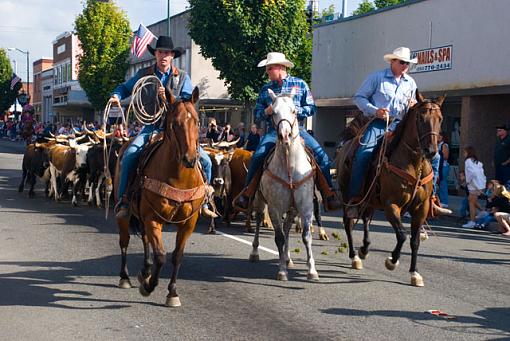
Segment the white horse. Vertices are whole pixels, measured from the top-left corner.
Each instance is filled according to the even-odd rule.
[[[269,88],[269,94],[273,101],[273,110],[272,119],[278,136],[274,154],[262,176],[259,191],[256,199],[255,206],[260,207],[262,197],[267,202],[269,213],[275,232],[275,240],[279,253],[279,268],[277,279],[285,281],[288,279],[287,268],[293,265],[289,251],[289,232],[295,217],[299,214],[303,224],[302,239],[307,251],[307,264],[308,268],[307,279],[315,281],[319,280],[312,252],[312,237],[310,228],[312,223],[313,208],[314,170],[306,152],[299,134],[299,126],[296,113],[296,108],[293,102],[294,93],[277,95]],[[250,261],[256,261],[260,258],[258,252],[259,240],[259,226],[257,225],[253,244],[253,249],[250,255]]]

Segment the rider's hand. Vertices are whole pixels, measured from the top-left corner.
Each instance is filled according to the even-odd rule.
[[[114,95],[110,97],[109,101],[112,105],[116,105],[120,107],[120,102],[119,98],[115,95]]]
[[[273,110],[272,105],[269,105],[264,111],[266,115],[267,116],[271,116],[273,114]]]
[[[165,90],[166,89],[162,86],[161,85],[158,89],[158,94],[160,97],[161,98],[164,100],[166,99]]]
[[[382,119],[386,119],[388,115],[388,109],[384,108],[379,108],[376,112],[375,114],[377,118]]]

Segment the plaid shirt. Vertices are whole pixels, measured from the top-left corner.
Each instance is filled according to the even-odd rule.
[[[273,102],[267,90],[271,89],[275,94],[286,93],[290,94],[293,88],[297,90],[293,100],[297,110],[297,116],[300,123],[301,124],[305,118],[314,115],[316,111],[316,108],[312,94],[306,82],[299,78],[288,75],[284,80],[283,78],[281,86],[277,81],[273,81],[263,86],[262,90],[259,94],[254,111],[255,121],[259,122],[266,119],[267,127],[272,127],[269,129],[273,129],[271,120],[267,115],[266,117],[264,110]]]

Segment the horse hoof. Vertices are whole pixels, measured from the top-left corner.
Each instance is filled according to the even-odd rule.
[[[279,272],[278,272],[277,276],[277,280],[282,281],[288,281],[288,278],[286,273],[281,271]]]
[[[318,282],[319,280],[319,276],[317,272],[313,273],[308,273],[307,275],[307,279],[310,281]]]
[[[392,257],[387,257],[387,259],[385,261],[385,265],[387,269],[391,271],[395,270],[395,269],[399,264],[399,260],[397,260],[394,264],[392,261]]]
[[[293,261],[291,260],[293,259],[289,259],[286,263],[287,264],[287,268],[294,268],[295,266]]]
[[[413,272],[411,278],[411,285],[414,286],[419,287],[423,287],[424,285],[423,277],[418,273],[417,272]]]
[[[321,240],[328,241],[329,239],[329,237],[327,233],[325,232],[321,233],[323,232],[319,233],[319,239]]]
[[[420,235],[420,241],[425,241],[429,239],[428,233],[425,231],[423,232],[421,232]]]
[[[181,304],[180,300],[178,296],[174,297],[167,297],[165,304],[165,306],[170,307],[180,307],[181,305]]]
[[[129,279],[120,279],[119,282],[119,288],[124,289],[128,289],[132,287],[131,283]]]
[[[351,266],[352,268],[357,270],[361,270],[363,269],[363,265],[361,260],[356,254],[352,260]]]
[[[368,251],[365,253],[363,250],[363,248],[359,248],[358,251],[359,258],[363,260],[367,258],[368,256]]]
[[[259,255],[260,254],[250,254],[249,259],[250,262],[255,263],[253,262],[258,262],[260,260]]]
[[[139,291],[142,296],[146,297],[150,296],[151,292],[150,293],[147,289],[146,291],[145,285],[148,284],[148,280],[143,278],[143,277],[141,273],[139,273],[137,277],[138,280],[140,284],[139,287]]]

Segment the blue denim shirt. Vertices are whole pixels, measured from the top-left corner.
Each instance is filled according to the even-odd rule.
[[[389,112],[389,116],[395,119],[400,120],[407,111],[410,99],[415,99],[417,86],[413,78],[406,74],[403,75],[398,82],[389,67],[369,75],[362,85],[353,97],[354,102],[357,106],[366,116],[370,117],[374,116],[376,111],[380,108],[386,108]]]
[[[133,88],[136,83],[144,74],[144,67],[137,72],[134,76],[124,83],[117,86],[114,90],[112,94],[117,96],[121,100],[130,96],[132,92]],[[186,74],[183,86],[180,93],[177,97],[185,100],[189,100],[191,98],[193,89],[190,77]],[[154,64],[155,74],[160,80],[164,86],[166,86],[170,77],[172,71],[171,67],[167,72],[163,73]]]
[[[307,117],[314,115],[317,109],[310,89],[305,81],[299,78],[288,75],[287,77],[283,79],[281,85],[276,81],[265,84],[260,92],[255,106],[254,113],[255,121],[259,122],[266,119],[268,129],[274,129],[272,126],[272,122],[270,118],[266,116],[264,111],[268,106],[272,104],[272,100],[268,93],[268,89],[272,89],[275,94],[285,93],[290,94],[293,88],[297,90],[293,100],[297,110],[297,116],[300,123]]]

